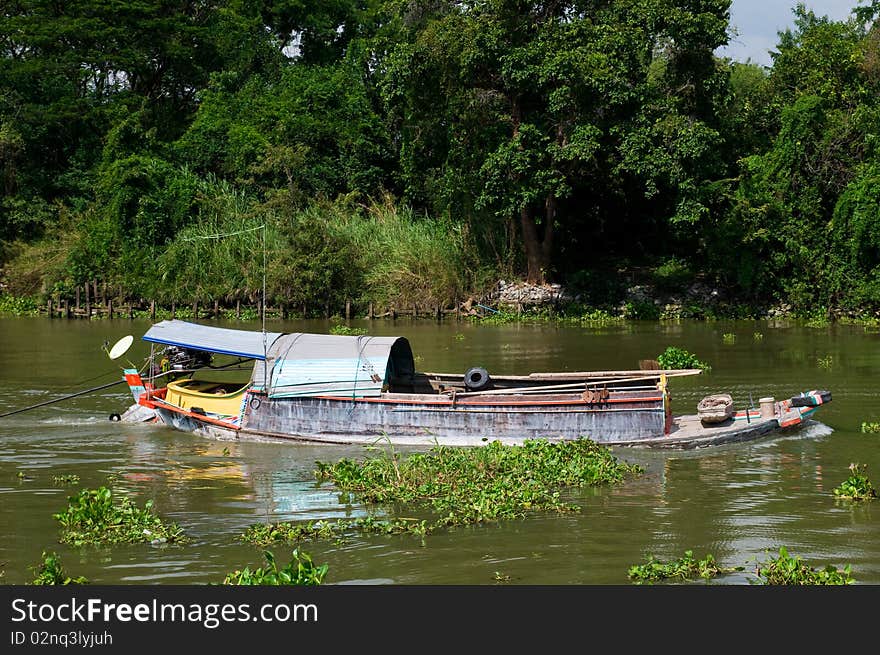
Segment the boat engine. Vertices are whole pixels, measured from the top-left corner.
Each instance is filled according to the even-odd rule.
[[[176,346],[168,346],[162,351],[160,359],[162,372],[170,370],[184,371],[208,366],[211,362],[212,354],[204,351],[188,349]]]
[[[480,391],[490,388],[491,383],[491,379],[486,369],[479,367],[472,367],[465,373],[464,380],[465,387],[470,391]]]

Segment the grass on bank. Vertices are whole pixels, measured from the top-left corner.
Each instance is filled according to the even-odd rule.
[[[436,447],[427,452],[403,456],[392,449],[360,461],[345,458],[333,464],[317,462],[316,479],[332,482],[335,487],[371,507],[400,504],[430,518],[357,519],[352,521],[322,521],[304,524],[284,522],[251,526],[242,536],[243,541],[262,546],[277,542],[294,543],[311,539],[340,538],[350,532],[393,534],[405,533],[422,536],[443,528],[520,518],[539,511],[572,512],[581,508],[562,499],[563,490],[619,483],[628,476],[643,473],[642,467],[619,462],[608,449],[586,439],[554,443],[543,440],[526,441],[522,446],[509,446],[496,442],[473,448]]]
[[[174,523],[166,523],[154,513],[152,501],[147,501],[142,509],[125,495],[114,499],[112,490],[103,486],[97,489],[83,489],[78,495],[69,497],[69,506],[63,511],[52,516],[61,524],[61,542],[77,546],[89,544],[98,545],[110,545],[122,543],[182,543],[187,541],[182,529]]]

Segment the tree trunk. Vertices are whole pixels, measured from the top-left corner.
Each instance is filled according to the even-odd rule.
[[[523,208],[520,213],[520,222],[526,254],[527,264],[527,282],[534,284],[540,284],[544,282],[543,250],[538,235],[537,227],[533,216],[531,212],[528,208]]]
[[[554,225],[557,202],[556,197],[548,196],[545,202],[545,214],[543,228],[543,239],[539,234],[538,226],[530,209],[524,207],[520,213],[520,223],[527,260],[527,282],[534,284],[543,284],[550,280],[550,267],[552,259],[554,243]]]

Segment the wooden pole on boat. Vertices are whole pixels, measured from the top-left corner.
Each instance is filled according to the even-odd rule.
[[[574,390],[599,385],[616,384],[614,383],[659,379],[659,375],[653,376],[640,376],[624,378],[611,378],[592,380],[581,380],[583,381],[556,385],[541,385],[529,387],[511,387],[507,388],[473,392],[458,392],[458,396],[506,395],[526,392],[556,390],[563,391],[567,389]],[[691,373],[667,373],[665,377],[677,377],[687,375]]]

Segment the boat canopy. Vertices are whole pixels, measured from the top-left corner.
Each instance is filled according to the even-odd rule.
[[[411,378],[415,372],[414,360],[409,342],[403,337],[356,336],[293,333],[280,336],[270,345],[267,362],[256,362],[252,377],[252,386],[258,390],[268,386],[268,395],[273,398],[327,395],[354,397],[374,397],[380,394],[384,386],[394,379]]]
[[[265,358],[265,353],[283,333],[268,333],[221,328],[196,324],[179,320],[165,320],[151,326],[142,339],[154,343],[177,346],[190,349],[261,360]]]

